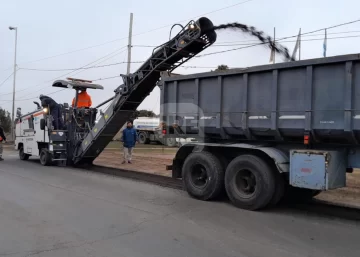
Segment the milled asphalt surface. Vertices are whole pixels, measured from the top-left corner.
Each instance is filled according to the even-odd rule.
[[[50,167],[42,167],[37,161],[19,161],[15,152],[5,155],[6,160],[0,163],[0,256],[47,256],[98,257],[109,256],[124,257],[203,256],[211,257],[242,256],[264,256],[268,257],[317,256],[360,256],[360,224],[359,219],[336,217],[310,211],[287,208],[281,208],[260,212],[253,212],[237,209],[228,203],[218,202],[202,202],[189,198],[185,192],[107,175],[87,172],[70,168]]]

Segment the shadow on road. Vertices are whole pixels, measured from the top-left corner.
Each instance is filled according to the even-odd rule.
[[[360,209],[344,206],[337,205],[319,200],[315,199],[307,203],[281,204],[275,207],[262,210],[265,213],[282,214],[296,216],[307,216],[317,218],[338,219],[342,219],[352,221],[360,221]],[[158,175],[122,169],[118,169],[99,166],[93,165],[95,166],[82,167],[78,168],[79,171],[101,173],[120,177],[153,184],[160,186],[181,190],[183,189],[181,180],[171,178]],[[221,196],[214,200],[214,204],[221,203],[221,204],[225,203],[230,205],[232,204],[224,192]],[[32,159],[28,161],[35,163],[39,163],[39,159]],[[235,212],[237,207],[233,207]]]

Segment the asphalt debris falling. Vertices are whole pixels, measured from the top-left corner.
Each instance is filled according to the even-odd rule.
[[[223,24],[216,26],[213,27],[213,30],[222,30],[227,29],[234,30],[238,31],[239,30],[252,36],[256,37],[263,45],[267,46],[272,50],[281,55],[288,61],[295,61],[295,59],[290,56],[289,51],[288,49],[277,42],[271,37],[267,35],[262,31],[257,30],[255,27],[246,25],[244,24],[234,22],[234,23]]]

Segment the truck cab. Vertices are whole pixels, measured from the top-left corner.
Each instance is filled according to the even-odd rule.
[[[47,129],[42,134],[40,127],[41,120],[44,120],[45,114],[43,109],[36,108],[36,110],[27,114],[22,116],[18,108],[16,123],[15,128],[15,149],[19,151],[19,156],[21,160],[27,160],[30,156],[34,155],[35,156],[39,156],[39,146],[45,142],[49,142],[49,135]]]

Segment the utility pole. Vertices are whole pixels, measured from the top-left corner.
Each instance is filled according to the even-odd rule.
[[[273,43],[272,41],[273,45],[271,47],[270,59],[269,62],[275,64],[275,47],[274,49],[275,45],[275,26],[274,28],[274,32]],[[271,42],[267,42],[270,43],[271,45]]]
[[[300,39],[299,37],[299,60],[301,60],[301,29],[300,27],[299,35]]]
[[[14,127],[14,123],[15,105],[15,97],[16,79],[16,69],[17,63],[16,65],[17,59],[17,27],[11,27],[10,25],[9,29],[11,30],[15,30],[15,45],[14,62],[13,80],[13,97],[12,108],[11,133],[11,139],[14,140],[15,140]]]
[[[275,50],[273,50],[273,64],[275,64]],[[274,46],[276,42],[275,39],[275,26],[274,29],[274,37],[273,35],[274,41]]]
[[[132,38],[132,33],[133,17],[133,13],[130,13],[130,20],[129,29],[128,46],[128,53],[127,70],[127,75],[131,74],[130,73],[131,59]]]
[[[325,29],[325,36],[323,44],[323,57],[326,57],[327,45],[327,29]]]

